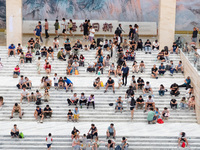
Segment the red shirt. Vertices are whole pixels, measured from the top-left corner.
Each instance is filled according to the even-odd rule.
[[[45,70],[48,69],[52,70],[51,69],[51,65],[47,65],[49,66],[45,65]]]

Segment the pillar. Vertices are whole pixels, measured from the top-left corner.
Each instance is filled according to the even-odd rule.
[[[163,46],[168,46],[168,48],[171,48],[174,41],[175,28],[176,10],[176,0],[160,0],[159,7],[159,22],[158,33],[160,46],[160,50],[161,50],[165,47]]]
[[[13,43],[16,47],[18,43],[21,43],[22,45],[22,0],[6,0],[6,28],[7,42],[7,46],[8,46]]]

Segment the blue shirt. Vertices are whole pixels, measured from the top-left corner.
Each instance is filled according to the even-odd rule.
[[[114,133],[114,126],[112,129],[109,125],[108,130],[110,133]]]
[[[129,67],[123,67],[121,71],[123,71],[124,74],[127,74],[129,71]]]
[[[36,36],[40,36],[41,32],[41,30],[36,28],[35,30],[36,32]]]
[[[79,110],[76,111],[76,109],[74,109],[74,114],[77,114],[75,115],[79,114]]]
[[[12,48],[11,44],[8,48],[9,49],[15,49],[15,48],[14,44]]]
[[[165,68],[164,64],[163,66],[159,66],[159,69],[165,69]]]
[[[68,84],[66,85],[72,84],[74,83],[70,82],[72,81],[67,78],[67,80],[63,80]]]
[[[185,84],[190,84],[191,82],[191,80],[190,79],[186,79],[186,82],[188,82],[183,84],[187,85]]]
[[[103,57],[102,55],[99,59],[100,62],[103,63]]]
[[[39,25],[40,29],[40,32],[42,32],[42,25]]]

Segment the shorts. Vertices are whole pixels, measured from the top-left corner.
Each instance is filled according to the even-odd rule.
[[[195,42],[196,44],[197,40],[197,37],[193,38],[192,37],[192,42]]]
[[[66,29],[63,29],[62,33],[65,33],[66,31]]]
[[[83,35],[86,36],[88,36],[88,31],[84,31]]]
[[[74,28],[69,28],[70,31],[74,30],[72,29]]]
[[[118,110],[122,109],[120,108],[122,107],[117,107]]]
[[[49,82],[48,84],[47,82],[47,86],[50,86]]]
[[[15,110],[15,113],[19,113],[19,110]]]
[[[58,83],[54,83],[54,86],[57,87],[58,85]]]
[[[72,119],[72,116],[69,116],[69,119]]]
[[[49,148],[51,145],[52,144],[47,144],[47,148]]]
[[[148,106],[152,107],[154,105],[150,104],[147,104],[147,107],[150,107]]]
[[[130,107],[130,110],[134,110],[134,107]]]
[[[113,132],[109,132],[110,136],[113,136],[115,134]]]

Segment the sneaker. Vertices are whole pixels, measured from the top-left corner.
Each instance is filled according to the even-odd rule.
[[[145,97],[146,97],[146,94],[142,95]]]
[[[73,92],[73,90],[70,91]]]
[[[21,119],[22,119],[22,117],[18,117]]]
[[[104,93],[108,92],[106,91],[105,89]]]
[[[113,89],[113,93],[115,93],[115,91]]]
[[[155,78],[158,79],[158,77]]]
[[[144,112],[145,114],[146,110],[144,110]]]
[[[40,122],[41,123],[43,123],[42,119]]]
[[[147,52],[144,53],[147,54]]]
[[[12,116],[9,118],[12,119],[14,117]]]
[[[65,91],[68,92],[68,90]]]
[[[151,54],[151,52],[148,53]]]

